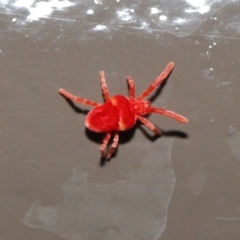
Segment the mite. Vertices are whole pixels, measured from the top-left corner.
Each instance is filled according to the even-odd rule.
[[[161,108],[155,108],[151,106],[151,102],[144,99],[165,80],[172,70],[174,66],[174,62],[170,62],[165,69],[143,93],[139,96],[135,98],[135,86],[134,81],[130,76],[126,79],[129,86],[129,97],[121,95],[109,96],[106,80],[103,71],[100,71],[100,76],[101,86],[105,102],[103,104],[72,95],[72,94],[61,88],[59,89],[59,93],[65,97],[75,102],[94,107],[86,116],[85,125],[89,130],[100,133],[107,133],[100,148],[101,157],[109,160],[117,147],[119,139],[119,131],[126,131],[130,129],[135,125],[137,120],[138,120],[144,124],[156,134],[161,135],[161,131],[155,127],[152,123],[142,116],[154,113],[161,114],[174,119],[182,123],[187,123],[188,119],[172,111]],[[113,134],[113,141],[110,147],[106,150],[112,134]]]

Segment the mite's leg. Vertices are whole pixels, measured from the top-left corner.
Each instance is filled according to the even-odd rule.
[[[105,137],[103,141],[103,143],[100,147],[100,149],[101,157],[105,157],[106,154],[105,151],[107,145],[111,136],[111,134],[112,133],[108,132]]]
[[[100,104],[93,101],[81,98],[73,95],[65,90],[61,88],[60,88],[58,92],[65,97],[75,102],[80,103],[87,105],[96,106],[100,105]]]
[[[105,100],[105,101],[109,100],[109,94],[107,86],[105,77],[104,72],[105,71],[100,71],[100,77],[102,90]]]
[[[112,145],[111,146],[108,151],[106,158],[106,159],[110,160],[111,156],[117,147],[119,139],[119,133],[117,132],[115,132]]]
[[[188,121],[188,119],[183,116],[180,115],[172,111],[167,110],[159,108],[149,108],[146,112],[146,114],[155,113],[161,114],[167,116],[176,120],[182,123],[187,123]]]
[[[134,81],[131,77],[127,77],[127,81],[129,86],[129,96],[131,100],[134,100],[135,98],[135,86]]]
[[[150,129],[155,133],[159,135],[162,135],[161,131],[155,127],[152,123],[145,118],[142,117],[138,115],[137,118]]]
[[[147,96],[157,87],[162,83],[165,78],[169,75],[172,70],[174,66],[174,63],[172,62],[170,62],[165,69],[155,80],[141,95],[136,99],[141,100]]]

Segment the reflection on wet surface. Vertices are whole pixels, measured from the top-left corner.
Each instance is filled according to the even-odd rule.
[[[80,38],[83,40],[91,36],[91,32],[101,31],[106,33],[106,36],[113,38],[117,32],[140,31],[142,35],[153,35],[167,32],[179,37],[188,36],[198,29],[202,23],[221,10],[226,6],[233,4],[231,0],[223,0],[201,1],[189,0],[181,1],[175,0],[171,1],[165,0],[160,1],[156,0],[146,1],[132,1],[120,0],[112,1],[108,0],[98,1],[88,1],[84,0],[80,1],[70,1],[66,0],[62,1],[57,0],[41,1],[32,0],[28,1],[15,0],[11,1],[0,0],[0,6],[5,14],[12,16],[12,24],[8,27],[15,31],[21,31],[28,28],[31,22],[38,21],[40,22],[39,30],[48,26],[46,20],[55,20],[58,25],[58,31],[64,35],[64,25],[68,25],[68,27],[79,29],[74,34],[85,35]],[[210,32],[202,32],[197,34],[215,37],[223,36],[225,31],[232,34],[237,33],[237,25],[236,15],[232,14],[226,19],[220,21],[215,17],[211,17],[214,22],[214,31]],[[233,2],[236,4],[240,1],[238,0]]]

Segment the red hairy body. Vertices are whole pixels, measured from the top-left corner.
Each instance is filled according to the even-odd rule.
[[[93,131],[102,133],[110,131],[125,131],[131,129],[135,125],[137,118],[135,114],[134,110],[129,99],[125,97],[120,95],[116,95],[108,100],[107,102],[91,110],[88,114],[86,118],[85,124],[87,128]]]
[[[132,78],[128,76],[127,80],[129,87],[129,98],[121,95],[116,95],[110,98],[103,70],[100,73],[100,77],[103,94],[106,102],[102,104],[75,96],[63,89],[59,89],[59,93],[65,97],[73,101],[94,107],[86,116],[85,126],[92,131],[102,133],[107,133],[100,148],[101,156],[110,159],[118,144],[119,138],[119,131],[126,131],[130,129],[135,125],[137,120],[140,121],[157,134],[161,135],[161,131],[155,127],[152,123],[142,116],[152,113],[156,113],[164,115],[174,119],[182,123],[187,123],[188,119],[174,112],[161,108],[153,108],[150,101],[143,99],[146,97],[164,81],[174,67],[174,63],[170,62],[165,69],[145,91],[139,96],[135,98],[135,86]],[[113,142],[106,153],[106,149],[112,133],[114,134]]]

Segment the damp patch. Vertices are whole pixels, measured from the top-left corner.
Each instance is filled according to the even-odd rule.
[[[63,201],[59,203],[54,207],[42,207],[40,201],[33,202],[22,221],[25,225],[29,227],[46,229],[69,240],[89,240],[98,239],[111,240],[115,239],[124,240],[158,240],[165,228],[169,203],[174,189],[175,177],[171,163],[171,155],[173,139],[164,139],[164,141],[159,141],[155,149],[151,146],[152,142],[146,142],[142,143],[136,142],[131,145],[131,149],[135,148],[136,154],[136,161],[140,161],[140,167],[127,173],[124,179],[116,181],[112,183],[90,182],[89,177],[89,173],[79,168],[74,168],[72,177],[63,185],[63,190],[65,194]],[[117,161],[127,161],[127,159],[115,159],[109,164],[117,164]],[[101,174],[101,167],[98,174]]]

